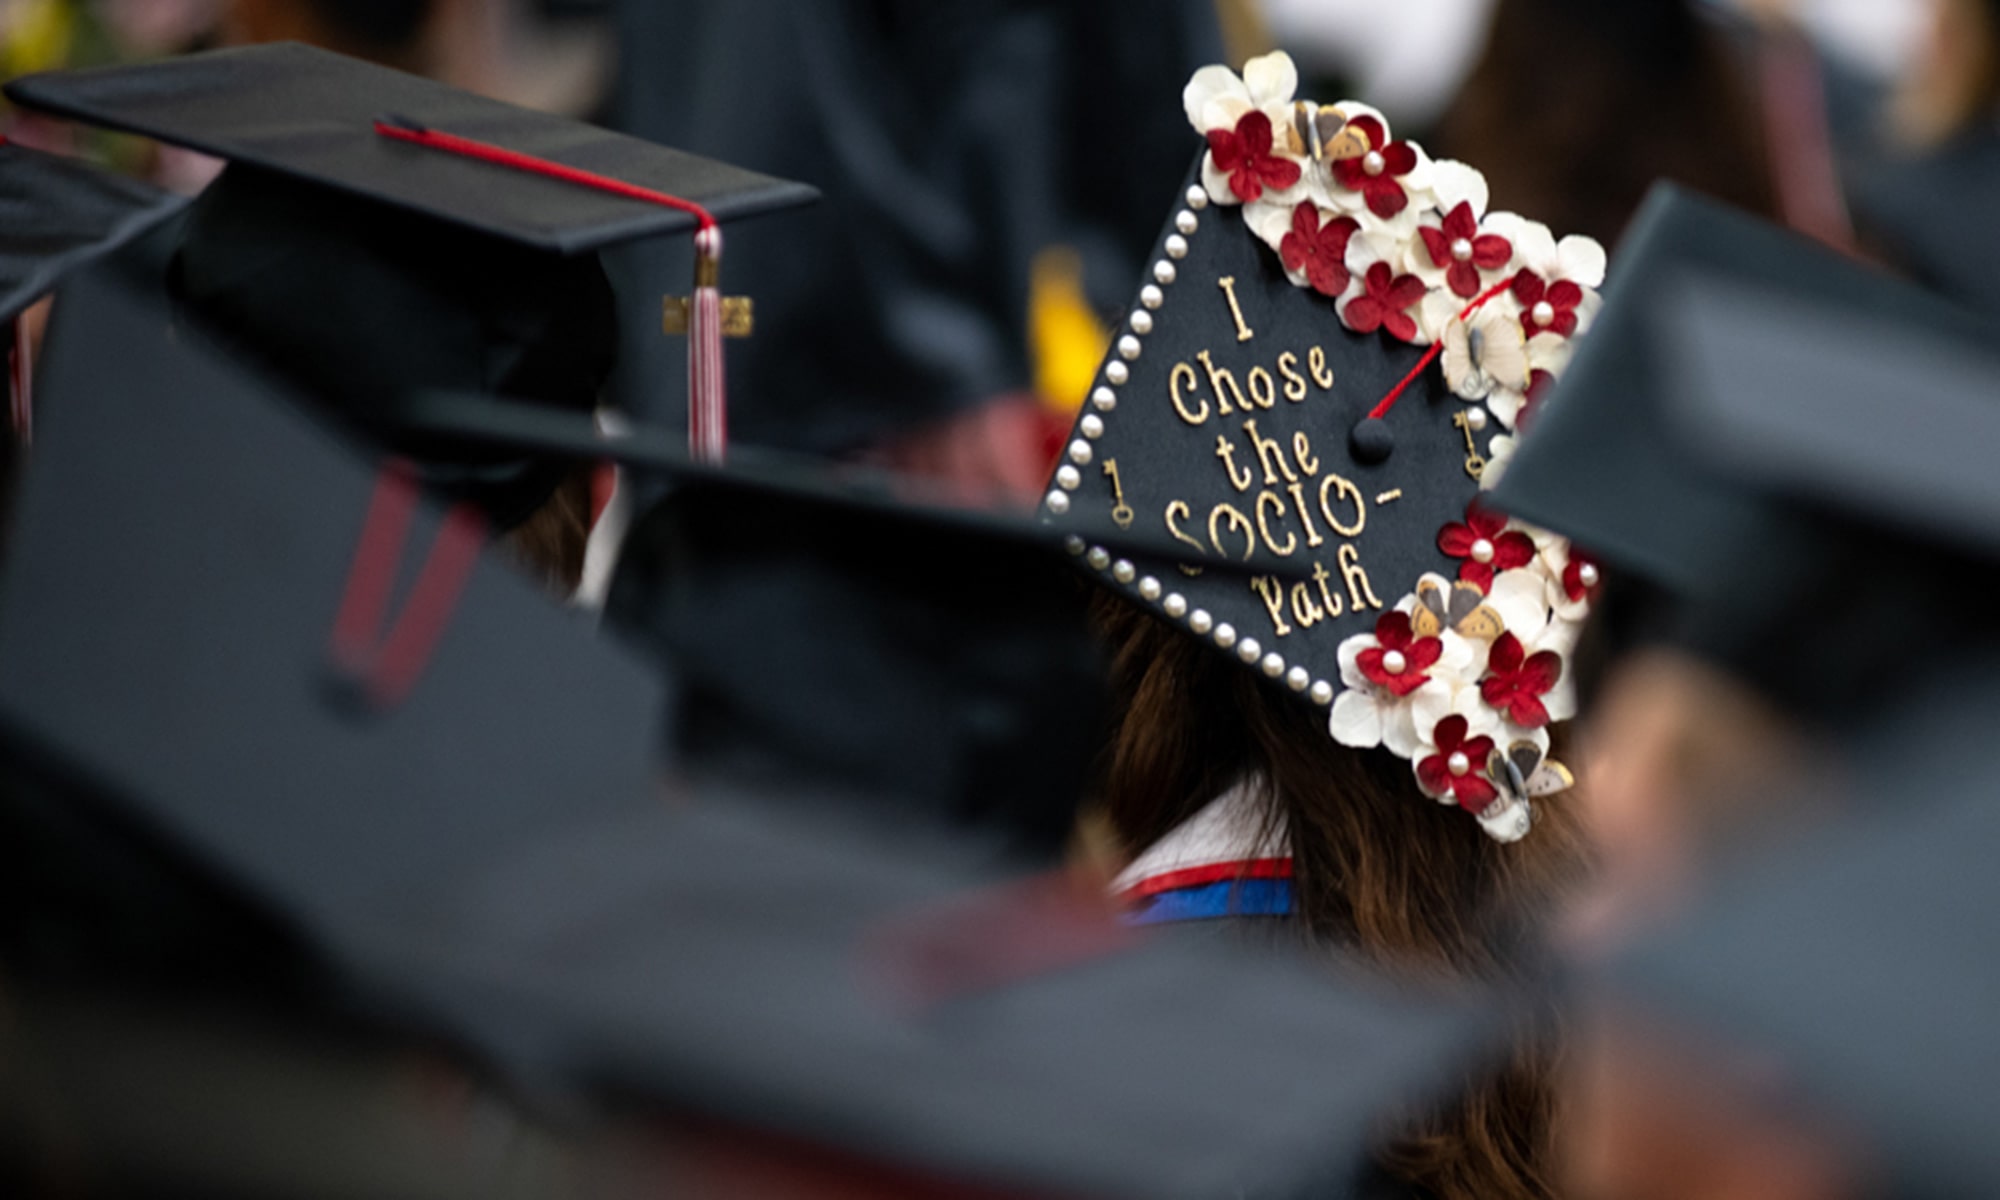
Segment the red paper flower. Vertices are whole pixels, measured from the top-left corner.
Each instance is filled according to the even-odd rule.
[[[1349,121],[1346,127],[1361,132],[1371,148],[1363,156],[1334,161],[1332,171],[1336,182],[1347,190],[1360,192],[1372,212],[1384,219],[1393,218],[1408,206],[1408,197],[1398,178],[1414,170],[1418,162],[1416,150],[1406,142],[1388,142],[1386,127],[1374,116],[1360,115]]]
[[[1378,619],[1375,634],[1379,646],[1359,651],[1355,663],[1371,682],[1388,690],[1398,697],[1408,696],[1428,680],[1428,669],[1437,663],[1444,649],[1439,637],[1414,638],[1409,614],[1391,610]]]
[[[1476,814],[1484,811],[1498,796],[1497,788],[1483,773],[1494,746],[1494,739],[1484,735],[1468,738],[1469,723],[1463,715],[1444,717],[1435,728],[1432,740],[1438,752],[1417,762],[1415,770],[1420,784],[1428,794],[1441,799],[1450,797],[1461,807]]]
[[[1601,570],[1596,560],[1571,546],[1561,580],[1564,592],[1570,602],[1575,603],[1590,597],[1602,583]]]
[[[1512,632],[1503,634],[1492,644],[1488,664],[1489,675],[1480,683],[1481,695],[1488,705],[1506,714],[1515,725],[1531,730],[1549,724],[1550,715],[1541,698],[1555,687],[1562,674],[1562,657],[1556,652],[1547,650],[1528,656],[1518,638]]]
[[[1575,332],[1578,322],[1575,310],[1583,301],[1585,295],[1581,286],[1568,280],[1559,280],[1551,285],[1525,267],[1513,279],[1512,290],[1523,311],[1522,322],[1527,335],[1531,338],[1543,332],[1553,332],[1563,337],[1569,337]]]
[[[1289,271],[1304,273],[1313,289],[1325,295],[1337,297],[1347,289],[1351,276],[1345,264],[1345,255],[1349,239],[1360,228],[1354,219],[1342,215],[1321,225],[1318,207],[1308,199],[1294,208],[1291,230],[1280,241],[1281,260]]]
[[[1535,556],[1535,545],[1524,531],[1505,531],[1506,517],[1483,507],[1476,500],[1467,507],[1465,524],[1453,523],[1441,529],[1437,544],[1444,554],[1462,560],[1458,578],[1488,592],[1497,572],[1526,566]]]
[[[1297,183],[1301,175],[1300,164],[1273,154],[1273,131],[1269,117],[1260,110],[1252,109],[1239,118],[1234,131],[1212,130],[1206,135],[1216,169],[1228,175],[1232,192],[1244,203],[1261,199],[1265,188],[1281,191]]]
[[[1365,293],[1349,301],[1344,310],[1345,321],[1354,332],[1366,334],[1384,328],[1393,336],[1405,342],[1413,342],[1418,334],[1417,322],[1406,311],[1422,300],[1428,290],[1422,280],[1413,275],[1395,276],[1387,262],[1376,262],[1369,267],[1364,279]]]
[[[1513,245],[1502,236],[1478,233],[1477,222],[1469,202],[1461,202],[1444,217],[1441,227],[1420,226],[1418,230],[1434,266],[1447,271],[1447,284],[1455,294],[1468,299],[1476,297],[1481,289],[1480,271],[1503,268],[1513,257]]]

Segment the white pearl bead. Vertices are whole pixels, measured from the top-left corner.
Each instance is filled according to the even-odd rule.
[[[1598,584],[1600,577],[1600,570],[1594,565],[1585,564],[1579,568],[1579,578],[1585,587],[1593,587]]]
[[[1289,689],[1295,692],[1305,692],[1310,682],[1310,675],[1303,667],[1293,667],[1286,674],[1285,681]]]
[[[1381,663],[1383,670],[1392,675],[1401,675],[1406,671],[1408,664],[1405,655],[1398,651],[1391,650],[1384,654]]]
[[[1079,429],[1086,439],[1096,439],[1101,437],[1104,431],[1104,425],[1102,419],[1094,414],[1085,414],[1079,423]]]
[[[1189,186],[1185,198],[1188,207],[1198,211],[1206,208],[1209,202],[1209,197],[1205,188],[1199,185]]]
[[[1116,581],[1123,584],[1130,584],[1136,576],[1136,567],[1129,560],[1120,560],[1113,564],[1112,571],[1113,576]]]
[[[1262,646],[1255,638],[1244,638],[1238,649],[1239,658],[1246,664],[1254,664],[1262,654]]]
[[[1482,538],[1475,541],[1471,548],[1471,556],[1473,560],[1481,564],[1487,564],[1492,562],[1496,553],[1493,543],[1489,540]]]
[[[1273,679],[1281,678],[1286,669],[1285,661],[1279,654],[1272,653],[1265,656],[1261,665],[1261,669],[1266,676]]]
[[[1484,408],[1475,407],[1468,410],[1466,414],[1468,427],[1475,432],[1484,431],[1488,422],[1488,414]]]
[[[1205,609],[1195,609],[1188,617],[1189,626],[1195,633],[1205,635],[1212,629],[1214,622],[1212,616]]]
[[[1552,304],[1545,300],[1535,304],[1531,312],[1532,318],[1537,325],[1546,326],[1554,322],[1556,313]]]
[[[1329,682],[1321,680],[1313,683],[1309,693],[1310,699],[1316,704],[1323,706],[1331,704],[1334,698],[1334,689]]]
[[[1171,285],[1177,277],[1177,271],[1173,263],[1163,259],[1154,264],[1153,275],[1156,281],[1162,285]]]
[[[1157,310],[1164,303],[1164,293],[1159,287],[1153,284],[1146,284],[1140,294],[1140,303],[1147,309]]]
[[[1116,393],[1108,387],[1099,387],[1093,392],[1092,403],[1101,412],[1110,412],[1116,409],[1117,403]]]
[[[1187,235],[1193,235],[1197,230],[1199,222],[1195,212],[1183,210],[1177,214],[1175,224],[1180,233]]]
[[[1447,766],[1450,773],[1456,776],[1464,776],[1470,769],[1470,759],[1464,752],[1453,752],[1447,760]]]
[[[1056,481],[1059,487],[1066,491],[1073,491],[1081,484],[1081,475],[1074,466],[1065,464],[1056,471]]]
[[[1453,258],[1459,262],[1467,262],[1471,260],[1474,252],[1473,243],[1468,239],[1460,238],[1451,243],[1450,252]]]
[[[1181,594],[1177,593],[1168,594],[1163,603],[1163,609],[1169,616],[1177,619],[1185,614],[1187,610],[1187,602]]]
[[[1073,556],[1082,556],[1086,550],[1086,544],[1080,536],[1070,535],[1065,540],[1064,545],[1066,550]]]
[[[1142,351],[1142,342],[1135,336],[1128,334],[1120,337],[1117,348],[1120,356],[1129,361],[1138,359]]]
[[[1386,168],[1386,160],[1380,151],[1370,151],[1363,160],[1363,168],[1365,173],[1372,177],[1381,175]]]
[[[1130,326],[1135,333],[1142,335],[1149,334],[1153,328],[1153,319],[1150,313],[1140,308],[1132,313],[1130,319]]]
[[[1089,566],[1100,571],[1106,569],[1110,564],[1110,556],[1107,550],[1101,547],[1091,547],[1086,559]]]
[[[1105,376],[1113,386],[1121,386],[1129,380],[1130,375],[1129,368],[1123,361],[1112,361],[1105,367]]]
[[[1058,490],[1049,493],[1045,499],[1046,506],[1053,513],[1060,515],[1067,513],[1070,507],[1070,499],[1066,492]]]
[[[1138,589],[1140,594],[1146,601],[1157,601],[1162,593],[1162,585],[1156,577],[1148,576],[1139,580]]]
[[[1176,233],[1168,236],[1165,242],[1165,251],[1170,258],[1177,259],[1184,258],[1188,252],[1189,246],[1185,238]]]
[[[1214,639],[1217,645],[1225,649],[1235,645],[1237,634],[1233,626],[1227,623],[1221,623],[1214,630]]]

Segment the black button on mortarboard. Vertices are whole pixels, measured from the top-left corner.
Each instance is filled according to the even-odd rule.
[[[1379,418],[1369,417],[1356,424],[1350,435],[1350,448],[1355,459],[1363,464],[1374,465],[1385,462],[1394,451],[1394,435],[1386,421]]]

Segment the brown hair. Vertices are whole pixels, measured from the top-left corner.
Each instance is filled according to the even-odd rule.
[[[1409,764],[1384,750],[1355,751],[1332,740],[1321,711],[1284,694],[1147,613],[1106,596],[1096,612],[1112,651],[1116,725],[1099,791],[1105,815],[1129,855],[1146,847],[1242,779],[1260,781],[1272,815],[1289,829],[1299,929],[1306,939],[1408,976],[1498,978],[1510,974],[1530,923],[1573,877],[1581,858],[1578,820],[1558,802],[1542,802],[1535,832],[1514,846],[1495,843],[1466,813],[1439,804],[1418,790]],[[1409,1122],[1380,1160],[1385,1170],[1439,1198],[1532,1198],[1548,1196],[1549,1138],[1553,1112],[1548,1038],[1528,1033],[1513,1063],[1472,1084],[1461,1101]]]
[[[515,560],[559,598],[567,598],[581,582],[592,514],[592,468],[581,467],[567,475],[541,507],[507,534],[505,543]]]

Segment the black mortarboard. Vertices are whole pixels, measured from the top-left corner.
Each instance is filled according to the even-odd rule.
[[[2000,1032],[1992,1018],[2000,986],[2000,955],[1984,915],[2000,895],[1992,858],[2000,840],[2000,807],[1991,782],[1989,734],[1999,704],[1990,656],[1969,676],[1906,705],[1859,748],[1849,790],[1867,812],[1746,864],[1675,928],[1632,950],[1607,973],[1618,994],[1650,1015],[1721,1037],[1721,1044],[1777,1058],[1818,1113],[1861,1131],[1897,1195],[1989,1195],[2000,1187],[2000,1144],[1992,1137],[1992,1115],[2000,1099]]]
[[[497,1062],[530,1078],[548,1076],[961,1178],[1076,1195],[1293,1195],[1355,1173],[1394,1112],[1435,1098],[1459,1072],[1476,1072],[1494,1047],[1504,1005],[1457,1007],[1328,970],[1303,958],[1221,940],[1152,936],[1119,924],[1090,883],[1053,876],[997,880],[969,870],[950,847],[907,836],[899,847],[828,825],[784,820],[741,800],[578,827],[570,838],[540,840],[401,907],[358,948],[431,1014],[472,1033]]]
[[[1106,581],[1131,599],[1330,713],[1332,736],[1352,747],[1386,746],[1401,758],[1451,760],[1457,744],[1539,742],[1566,707],[1563,665],[1589,586],[1567,586],[1568,547],[1480,504],[1487,461],[1511,450],[1511,427],[1539,373],[1559,371],[1594,311],[1604,252],[1588,238],[1558,239],[1545,227],[1511,214],[1487,214],[1485,180],[1463,163],[1433,163],[1364,105],[1292,103],[1292,63],[1278,53],[1249,62],[1241,79],[1221,66],[1197,71],[1184,96],[1188,117],[1209,142],[1168,218],[1143,285],[1106,358],[1044,505],[1057,525],[1081,512],[1112,513],[1178,540],[1177,561],[1150,560]],[[1302,582],[1224,577],[1203,568],[1257,549],[1301,566]],[[1488,831],[1510,838],[1525,830],[1526,788],[1502,786],[1511,797]],[[1458,794],[1475,813],[1496,801],[1495,784],[1476,783]],[[1468,770],[1520,783],[1479,748]],[[1445,721],[1465,721],[1440,754],[1432,740]],[[1469,712],[1454,715],[1452,698],[1470,688]],[[1418,772],[1433,795],[1453,784]]]
[[[1131,555],[1169,553],[1167,539],[1086,513],[1060,532],[1023,515],[971,507],[917,481],[740,451],[725,469],[694,463],[671,437],[643,428],[609,440],[576,415],[442,395],[422,398],[409,411],[419,428],[581,460],[604,458],[668,478],[666,494],[636,518],[623,543],[606,619],[668,666],[680,762],[691,770],[807,786],[817,797],[838,789],[907,820],[912,811],[1008,831],[1026,851],[1051,852],[1066,839],[1103,731],[1104,670],[1087,618],[1088,593],[1070,565],[1131,572]],[[1283,572],[1287,565],[1267,557],[1222,569]]]
[[[1580,346],[1569,372],[1548,397],[1494,497],[1509,511],[1563,533],[1615,565],[1685,597],[1709,594],[1718,583],[1712,570],[1718,545],[1755,526],[1761,514],[1751,491],[1720,476],[1706,452],[1670,414],[1665,390],[1677,359],[1663,311],[1677,282],[1695,276],[1755,285],[1906,328],[1967,331],[1977,321],[1927,292],[1759,219],[1662,183],[1654,191],[1624,240],[1593,335]],[[1764,372],[1757,377],[1776,389],[1783,382]]]
[[[478,548],[479,519],[463,505],[441,518],[387,473],[378,477],[333,437],[192,340],[170,338],[152,310],[107,281],[89,276],[71,287],[54,321],[44,379],[54,403],[24,477],[0,589],[0,720],[14,765],[33,762],[94,797],[120,824],[253,865],[240,883],[288,918],[325,920],[594,804],[647,804],[658,768],[659,688],[653,677]],[[45,831],[76,826],[77,803],[55,803],[13,818]],[[9,884],[37,878],[64,890],[82,882],[32,857]],[[16,778],[7,795],[26,806],[39,795]]]
[[[428,465],[436,479],[482,501],[501,523],[513,523],[537,506],[557,481],[545,465],[468,454],[463,447],[412,437],[400,426],[400,404],[415,389],[442,388],[506,395],[578,411],[593,409],[616,354],[614,297],[595,252],[634,239],[682,232],[811,200],[811,189],[317,49],[281,44],[198,54],[151,64],[30,77],[8,84],[7,95],[22,105],[146,135],[226,158],[232,164],[195,204],[169,276],[174,292],[188,307],[307,391]],[[721,255],[719,235],[702,234],[709,268]]]

